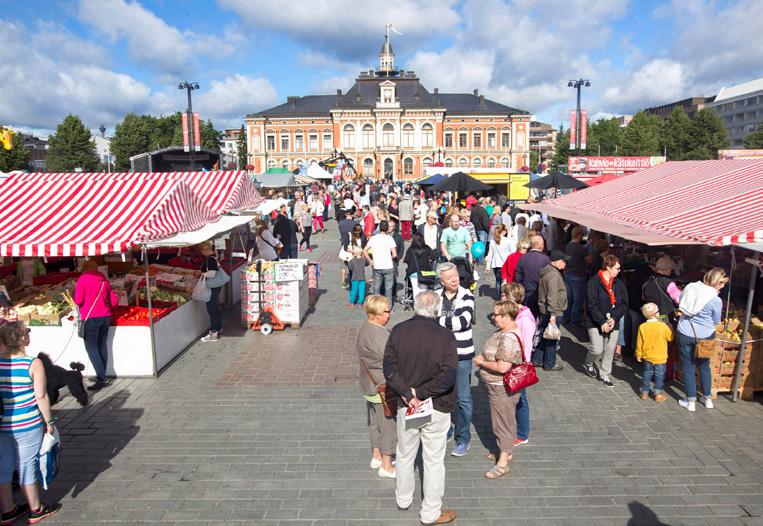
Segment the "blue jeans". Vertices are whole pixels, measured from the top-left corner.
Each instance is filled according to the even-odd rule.
[[[501,271],[501,267],[494,267],[493,270],[496,283],[496,300],[500,300],[501,296],[501,288],[502,280]]]
[[[365,299],[366,285],[365,280],[351,280],[351,288],[349,294],[349,304],[355,304],[362,305]]]
[[[459,360],[458,365],[456,383],[456,407],[453,413],[454,427],[455,444],[468,444],[470,441],[470,428],[473,410],[473,405],[471,389],[472,362],[470,358],[466,360]]]
[[[666,364],[654,364],[645,360],[643,363],[643,380],[641,392],[649,394],[652,377],[654,378],[654,395],[663,392],[663,387],[666,368]]]
[[[394,288],[394,269],[386,269],[378,270],[374,269],[373,272],[374,290],[374,294],[381,294],[383,286],[384,293],[391,305],[393,304]]]
[[[567,301],[568,307],[564,314],[563,319],[561,323],[565,324],[570,321],[572,325],[580,325],[582,316],[586,280],[584,276],[564,275],[567,291]]]
[[[209,300],[206,304],[207,311],[210,319],[210,332],[214,332],[216,333],[220,331],[222,327],[220,306],[219,301],[220,292],[222,287],[217,287],[215,288],[211,288],[211,295]]]
[[[13,471],[17,470],[19,474],[19,485],[24,486],[32,485],[37,482],[38,456],[43,436],[42,427],[33,430],[11,433],[0,433],[0,484],[12,482]]]
[[[520,396],[516,408],[516,434],[518,439],[526,440],[529,438],[530,426],[530,411],[525,388],[520,391]]]
[[[538,325],[538,332],[541,336],[537,348],[533,350],[531,358],[533,363],[542,363],[544,369],[550,369],[554,367],[556,363],[556,357],[560,344],[560,340],[549,340],[542,337],[542,335],[548,325],[550,320],[550,316],[541,314]]]
[[[96,373],[96,379],[100,381],[105,380],[108,361],[108,349],[107,342],[108,334],[111,318],[108,316],[104,317],[96,317],[85,320],[84,324],[85,328],[84,342],[87,353]]]
[[[695,369],[699,368],[703,394],[707,397],[711,397],[711,373],[709,359],[696,359],[695,354],[695,347],[697,339],[692,336],[687,336],[677,331],[677,341],[684,377],[684,383],[687,399],[689,401],[695,401],[697,397],[697,390],[695,374]],[[711,339],[713,337],[700,339]]]

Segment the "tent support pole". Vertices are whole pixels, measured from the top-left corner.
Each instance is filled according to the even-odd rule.
[[[738,354],[732,394],[732,401],[736,402],[738,398],[738,391],[743,361],[745,354],[745,349],[747,342],[747,337],[751,316],[752,305],[755,289],[756,282],[760,264],[759,260],[747,258],[746,262],[750,263],[752,268],[751,273],[750,285],[748,290],[748,294],[743,331],[741,338],[740,350]]]
[[[150,285],[150,279],[148,257],[148,252],[144,245],[143,250],[143,256],[145,271],[146,293],[148,307],[149,323],[149,327],[151,342],[151,351],[153,364],[154,376],[156,377],[158,373],[156,351],[153,314],[152,309],[152,301]]]

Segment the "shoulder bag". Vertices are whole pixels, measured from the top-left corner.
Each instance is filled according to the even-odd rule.
[[[530,362],[525,362],[523,345],[520,337],[514,333],[520,346],[520,351],[523,363],[514,365],[504,374],[503,381],[506,392],[510,395],[515,394],[525,388],[536,384],[539,380],[534,365]]]
[[[427,286],[431,286],[435,284],[436,278],[436,272],[432,270],[428,270],[422,271],[420,268],[417,255],[416,255],[415,251],[412,251],[412,255],[414,260],[417,272],[418,278],[418,283]]]
[[[369,369],[364,360],[360,358],[360,360],[366,371],[370,379],[372,384],[376,386],[378,394],[379,394],[383,408],[385,417],[391,418],[396,414],[397,408],[397,404],[393,394],[389,389],[386,383],[380,384],[376,384],[375,380],[371,374]]]
[[[714,339],[698,339],[693,323],[689,321],[693,333],[695,338],[695,359],[709,359],[714,357],[716,347]]]
[[[98,293],[95,298],[91,306],[85,319],[84,320],[80,317],[77,322],[77,333],[80,338],[85,338],[85,320],[89,318],[92,311],[96,302],[100,296],[104,286],[104,282],[102,280],[101,286]]]
[[[206,286],[211,289],[221,287],[228,283],[231,279],[230,277],[219,262],[217,262],[218,267],[214,275],[210,278],[206,278]]]

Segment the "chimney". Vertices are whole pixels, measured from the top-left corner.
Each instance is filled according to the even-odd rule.
[[[336,95],[340,96],[342,95],[342,91],[341,89],[337,89],[336,91]]]
[[[474,89],[473,91],[473,95],[476,97],[479,96],[479,91],[478,89]]]
[[[434,88],[433,92],[435,96],[439,94],[439,88]]]
[[[479,103],[482,107],[484,104],[484,95],[480,95],[479,98]]]
[[[291,108],[292,110],[296,110],[296,105],[298,97],[296,96],[288,96],[287,98],[287,102]]]

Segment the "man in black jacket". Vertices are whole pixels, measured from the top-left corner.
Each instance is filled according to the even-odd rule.
[[[279,256],[280,259],[290,259],[297,258],[298,252],[298,244],[297,235],[298,227],[295,221],[288,217],[286,205],[282,205],[279,213],[273,228],[273,233],[276,238],[280,240],[282,247]]]
[[[399,509],[407,510],[411,505],[415,488],[414,464],[420,444],[423,449],[424,468],[422,508],[420,514],[422,524],[445,524],[456,519],[456,512],[441,509],[445,478],[444,463],[447,433],[450,426],[450,413],[454,410],[456,373],[458,366],[457,343],[451,332],[438,324],[436,318],[440,298],[434,291],[423,291],[416,296],[414,306],[415,315],[410,319],[399,324],[392,329],[384,352],[383,369],[387,383],[403,403],[398,404],[397,424],[398,436],[396,467],[396,501]],[[427,397],[432,399],[433,410],[431,420],[420,428],[406,429],[405,419],[407,406],[417,408]]]
[[[470,217],[470,221],[474,227],[479,241],[484,244],[487,252],[488,235],[490,228],[490,219],[485,208],[482,206],[483,200],[482,197],[479,202],[472,207]],[[476,264],[484,260],[484,256],[475,261]]]

